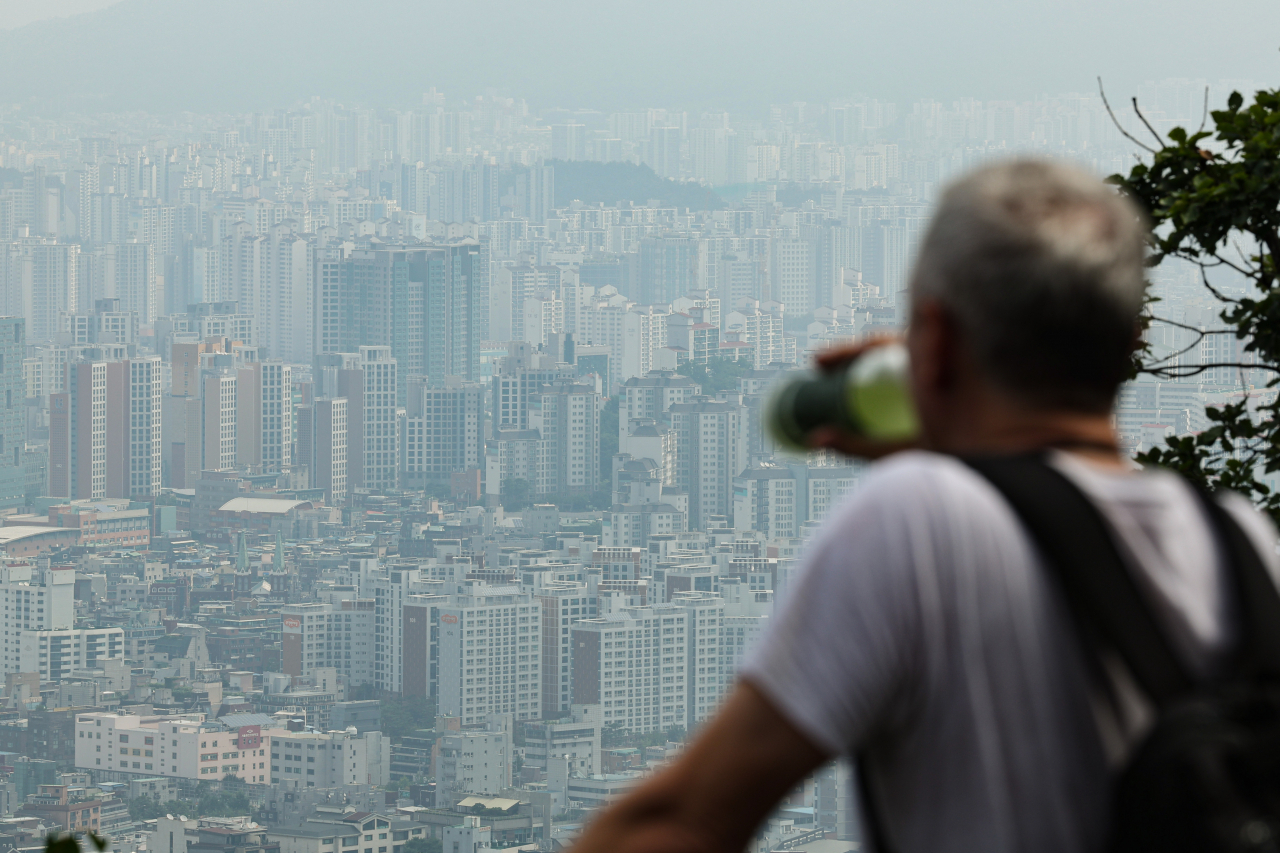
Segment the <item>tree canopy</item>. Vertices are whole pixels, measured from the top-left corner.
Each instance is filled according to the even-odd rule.
[[[1176,126],[1163,138],[1143,119],[1159,147],[1153,147],[1132,136],[1128,137],[1149,155],[1126,175],[1115,175],[1110,179],[1147,211],[1153,226],[1151,265],[1170,257],[1188,261],[1199,269],[1204,286],[1221,304],[1220,318],[1240,341],[1244,360],[1184,366],[1175,358],[1145,358],[1139,370],[1165,378],[1188,377],[1215,367],[1233,367],[1265,374],[1265,389],[1274,389],[1280,372],[1280,225],[1280,90],[1257,91],[1250,105],[1238,91],[1230,96],[1226,109],[1209,112],[1213,127],[1192,132]],[[1140,462],[1172,468],[1208,489],[1226,488],[1243,493],[1280,520],[1280,496],[1260,478],[1280,469],[1280,408],[1274,392],[1248,388],[1238,401],[1205,409],[1212,426],[1199,434],[1167,438],[1166,445],[1139,455]],[[1249,285],[1241,295],[1226,293],[1211,282],[1215,271],[1241,275]],[[1156,302],[1150,317],[1179,324],[1159,316]]]

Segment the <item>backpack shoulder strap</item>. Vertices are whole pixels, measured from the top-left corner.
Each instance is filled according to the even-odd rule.
[[[962,460],[989,481],[1004,496],[1039,547],[1043,559],[1065,597],[1070,613],[1087,642],[1117,651],[1145,692],[1161,707],[1189,691],[1193,683],[1151,613],[1118,548],[1109,522],[1073,482],[1038,456],[967,458]]]
[[[1243,633],[1238,644],[1239,652],[1234,663],[1237,674],[1280,679],[1280,590],[1253,543],[1232,514],[1210,495],[1198,491],[1207,514],[1215,528],[1233,578],[1236,613],[1243,623]]]

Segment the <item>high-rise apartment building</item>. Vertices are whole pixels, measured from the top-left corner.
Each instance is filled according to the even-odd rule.
[[[23,637],[28,632],[38,632],[53,629],[70,629],[74,627],[74,591],[75,571],[70,568],[39,568],[25,561],[10,560],[0,563],[0,598],[3,602],[4,609],[0,616],[0,664],[5,674],[21,672],[21,652]]]
[[[277,361],[252,361],[236,370],[236,456],[238,465],[248,466],[251,471],[266,473],[278,472],[292,465],[293,434],[292,377],[291,366]]]
[[[414,377],[409,381],[407,414],[403,439],[405,487],[421,488],[426,483],[448,482],[450,474],[479,468],[483,461],[485,388],[479,383],[451,382],[442,387],[433,387],[425,377]]]
[[[357,685],[374,683],[374,601],[365,599],[325,603],[291,604],[281,608],[282,625],[281,648],[283,672],[293,676],[312,676],[317,668],[333,667],[349,689]]]
[[[463,726],[481,725],[489,714],[511,714],[517,720],[538,720],[542,712],[540,667],[541,661],[540,607],[533,597],[515,587],[493,587],[471,583],[454,596],[452,603],[439,607],[440,627],[438,645],[439,673],[438,706],[440,715],[459,717]]]
[[[530,396],[529,428],[538,430],[540,438],[538,473],[533,489],[539,494],[559,494],[594,490],[600,483],[600,444],[599,423],[602,398],[593,385],[566,379],[560,379],[543,385]]]
[[[65,391],[50,395],[50,445],[49,494],[73,499],[154,495],[160,486],[161,461],[160,358],[152,357],[106,361],[87,357],[66,365]]]
[[[635,733],[661,732],[688,725],[691,704],[689,695],[692,639],[694,611],[672,603],[641,607],[628,607],[578,622],[571,627],[574,704],[600,704],[602,709],[604,727],[616,726]]]
[[[316,383],[318,397],[341,397],[347,399],[347,481],[349,489],[387,490],[397,488],[400,463],[399,433],[396,401],[399,363],[391,356],[391,347],[362,346],[357,353],[322,353],[316,356]]]
[[[326,397],[297,407],[297,463],[308,467],[312,487],[325,489],[325,502],[330,506],[345,505],[348,495],[348,401],[344,398]]]
[[[530,427],[530,403],[533,396],[540,392],[542,386],[560,379],[572,379],[575,373],[571,365],[554,362],[548,355],[532,353],[530,348],[513,344],[509,350],[511,354],[504,358],[493,381],[495,428],[524,430]]]
[[[24,506],[26,489],[23,456],[26,441],[25,370],[25,321],[17,317],[0,317],[0,411],[0,511]]]
[[[746,467],[747,429],[748,411],[734,394],[727,399],[695,398],[691,401],[670,405],[671,428],[676,433],[676,486],[687,491],[689,504],[689,524],[692,529],[704,528],[712,516],[730,518],[733,512],[733,480]]]
[[[124,416],[128,450],[127,457],[128,482],[126,491],[121,495],[108,494],[107,497],[150,497],[159,493],[161,485],[163,449],[162,436],[162,363],[158,356],[132,358],[127,361],[128,381],[127,412]],[[114,450],[109,444],[108,454]]]
[[[572,688],[572,640],[570,627],[582,619],[596,615],[594,602],[584,583],[573,581],[552,581],[535,584],[533,594],[541,608],[541,653],[542,697],[541,718],[545,720],[557,719],[569,713],[574,702]]]
[[[421,578],[419,569],[394,565],[382,565],[376,560],[359,561],[358,587],[360,598],[373,601],[374,612],[373,647],[373,683],[380,689],[396,693],[403,693],[406,667],[411,667],[419,662],[405,659],[416,650],[405,650],[405,607]]]
[[[28,324],[30,334],[35,341],[50,341],[58,331],[60,315],[74,310],[79,306],[81,248],[75,244],[37,243],[29,247],[30,266],[26,278],[29,283],[23,282],[23,292],[30,294]]]
[[[489,267],[487,242],[464,239],[440,245],[408,248],[360,249],[341,259],[329,252],[317,255],[315,273],[320,353],[355,352],[361,347],[386,347],[400,369],[396,403],[402,406],[407,402],[407,379],[411,376],[427,376],[437,383],[451,376],[478,381],[480,343],[489,336]]]
[[[694,291],[707,289],[707,243],[697,236],[682,234],[657,235],[640,240],[639,269],[639,285],[637,293],[632,295],[641,305],[669,304],[677,298]]]

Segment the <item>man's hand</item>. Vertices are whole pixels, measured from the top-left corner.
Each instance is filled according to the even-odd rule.
[[[739,853],[774,806],[797,783],[829,757],[781,715],[761,692],[748,683],[741,683],[731,692],[722,709],[677,761],[591,822],[569,853]]]
[[[809,445],[811,449],[832,449],[849,456],[871,460],[879,459],[903,450],[914,449],[920,446],[917,441],[901,442],[876,441],[831,426],[817,428],[810,434]],[[833,373],[846,367],[869,349],[900,342],[900,338],[895,335],[877,335],[861,341],[831,347],[815,355],[815,368],[824,373]]]

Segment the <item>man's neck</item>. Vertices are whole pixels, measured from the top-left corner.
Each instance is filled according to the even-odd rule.
[[[1125,460],[1121,452],[1110,414],[1030,409],[1002,400],[991,400],[985,406],[967,407],[970,417],[953,420],[943,434],[934,437],[930,444],[940,451],[956,455],[1012,454],[1054,448],[1077,454],[1108,467],[1125,467]]]

